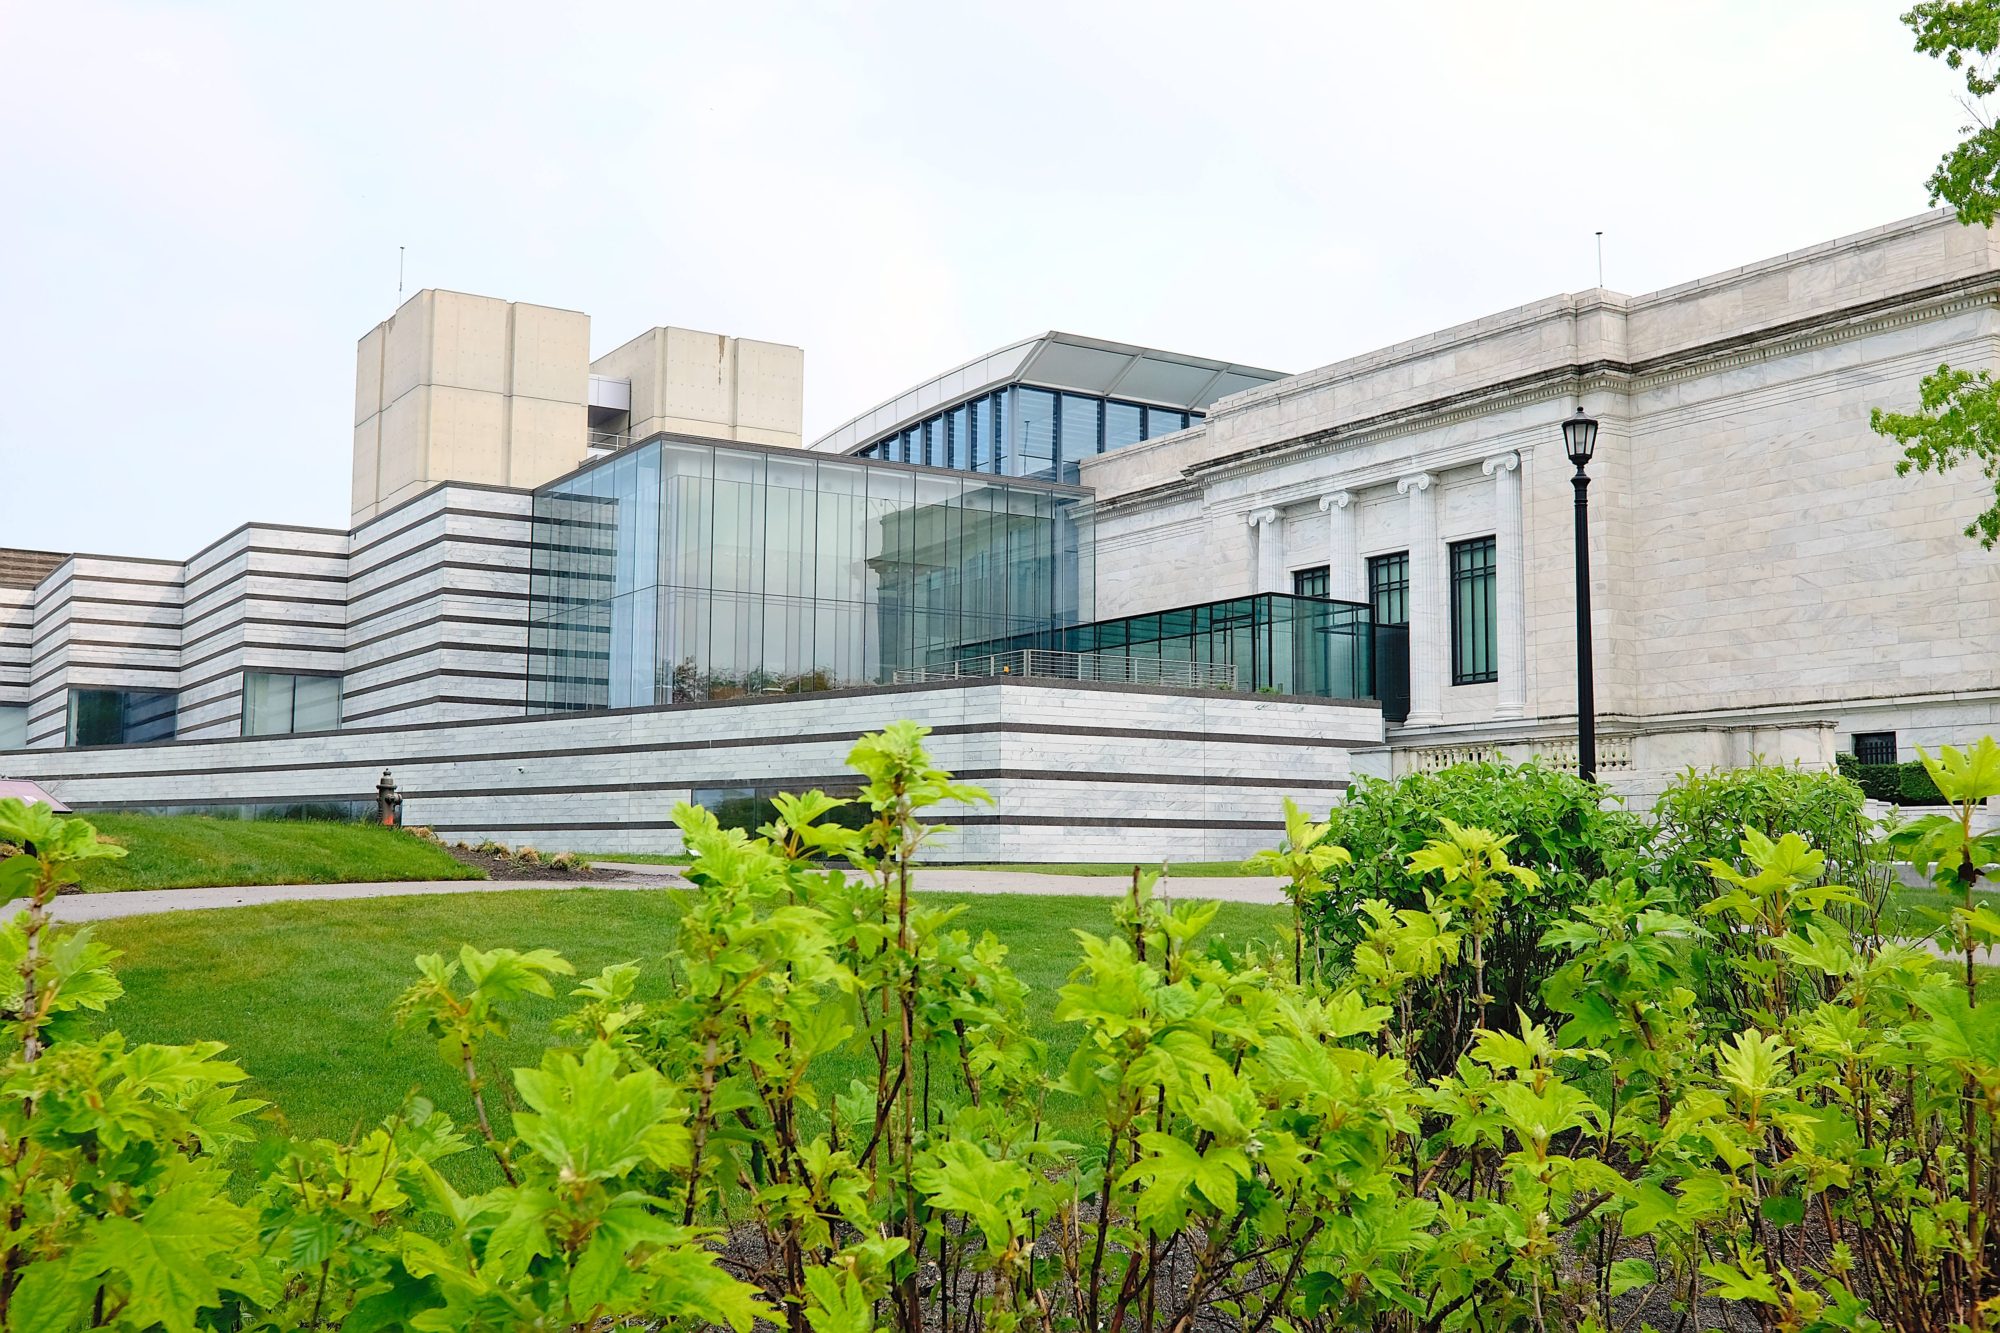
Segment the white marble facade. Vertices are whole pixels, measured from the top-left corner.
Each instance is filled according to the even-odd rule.
[[[1843,749],[1854,731],[1896,731],[1901,751],[2000,730],[2000,560],[1960,534],[1990,494],[1977,473],[1897,478],[1897,448],[1868,429],[1870,407],[1912,405],[1920,377],[1940,363],[1992,368],[2000,329],[2000,245],[1939,211],[1641,297],[1593,290],[1523,307],[1224,398],[1195,430],[1086,461],[1081,480],[1097,491],[1097,612],[1105,617],[1288,586],[1293,571],[1327,564],[1334,595],[1362,600],[1369,556],[1410,552],[1412,712],[1391,747],[1415,750],[1474,740],[1575,736],[1573,494],[1558,422],[1579,406],[1602,422],[1590,489],[1596,682],[1600,730],[1629,735],[1814,723]],[[1451,542],[1491,535],[1498,551],[1496,682],[1451,685],[1447,553]]]
[[[662,707],[387,725],[368,722],[329,733],[11,752],[4,757],[8,775],[36,781],[76,809],[135,808],[169,811],[312,803],[368,804],[385,767],[405,794],[404,819],[455,841],[492,839],[546,850],[674,852],[681,848],[672,806],[755,790],[839,789],[854,779],[845,759],[858,735],[904,717],[934,728],[927,747],[939,763],[988,791],[993,802],[936,811],[947,824],[926,853],[930,861],[1235,859],[1272,844],[1282,832],[1284,797],[1324,809],[1347,787],[1351,752],[1381,743],[1380,715],[1370,706],[1234,694],[1018,679],[956,682]]]

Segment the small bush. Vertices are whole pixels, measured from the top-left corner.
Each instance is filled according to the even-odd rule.
[[[1908,805],[1938,805],[1947,803],[1922,761],[1912,760],[1896,766],[1900,771],[1900,803]]]
[[[537,849],[530,845],[523,845],[514,852],[512,859],[518,864],[531,867],[543,865],[543,858]]]
[[[1713,895],[1713,881],[1704,863],[1713,858],[1735,865],[1741,862],[1746,827],[1772,839],[1792,831],[1828,858],[1820,882],[1854,884],[1865,875],[1874,828],[1863,812],[1864,789],[1842,772],[1809,771],[1797,766],[1757,763],[1734,770],[1685,770],[1654,802],[1660,879],[1676,891],[1683,907],[1704,902]]]
[[[1508,831],[1507,857],[1536,873],[1538,885],[1510,884],[1484,957],[1486,987],[1498,1012],[1541,1012],[1540,990],[1556,963],[1539,941],[1581,899],[1594,880],[1632,864],[1648,842],[1644,822],[1614,804],[1604,788],[1540,763],[1481,762],[1391,780],[1361,779],[1329,814],[1326,842],[1346,848],[1352,860],[1329,875],[1338,890],[1321,901],[1314,927],[1333,948],[1336,967],[1345,964],[1369,927],[1357,904],[1376,898],[1396,909],[1425,910],[1427,892],[1437,887],[1408,873],[1409,857],[1445,834],[1446,820],[1463,827]],[[1438,993],[1443,1003],[1418,1055],[1421,1068],[1440,1073],[1429,1061],[1454,1056],[1473,1018],[1471,965],[1462,959],[1447,967]]]

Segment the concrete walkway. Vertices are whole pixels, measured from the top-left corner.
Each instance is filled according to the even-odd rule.
[[[672,867],[606,862],[593,865],[614,874],[597,881],[460,880],[245,886],[143,890],[60,896],[51,906],[51,917],[58,922],[79,923],[177,911],[206,910],[287,902],[336,901],[382,897],[577,889],[639,890],[688,887]],[[1128,876],[1075,876],[940,868],[917,871],[917,890],[930,893],[1116,897],[1130,892]],[[1172,898],[1257,903],[1282,903],[1282,879],[1266,877],[1217,877],[1168,880],[1162,888]],[[0,920],[8,919],[26,905],[20,899],[0,907]]]

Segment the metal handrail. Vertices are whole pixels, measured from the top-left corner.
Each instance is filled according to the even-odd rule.
[[[893,683],[917,683],[968,678],[1021,677],[1167,686],[1230,691],[1237,689],[1238,675],[1235,663],[1209,663],[1093,653],[1079,653],[1032,649],[1022,649],[965,658],[945,664],[898,668],[893,671]]]

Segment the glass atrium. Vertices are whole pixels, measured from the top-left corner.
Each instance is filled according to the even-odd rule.
[[[1080,460],[1185,429],[1202,414],[1073,392],[1014,385],[962,402],[857,450],[855,456],[1011,477],[1078,482]]]
[[[1060,628],[971,646],[966,656],[1004,654],[1036,649],[1091,657],[1091,679],[1114,679],[1119,660],[1140,664],[1179,662],[1232,667],[1237,691],[1359,700],[1374,698],[1374,644],[1370,608],[1364,604],[1284,594],[1262,594]],[[1157,673],[1133,672],[1133,679],[1150,679]]]
[[[1021,478],[990,478],[848,457],[658,437],[550,484],[535,493],[527,703],[532,712],[627,707],[773,693],[804,692],[889,681],[896,669],[956,660],[967,643],[1048,633],[1088,619],[1092,610],[1091,505],[1088,491]]]

